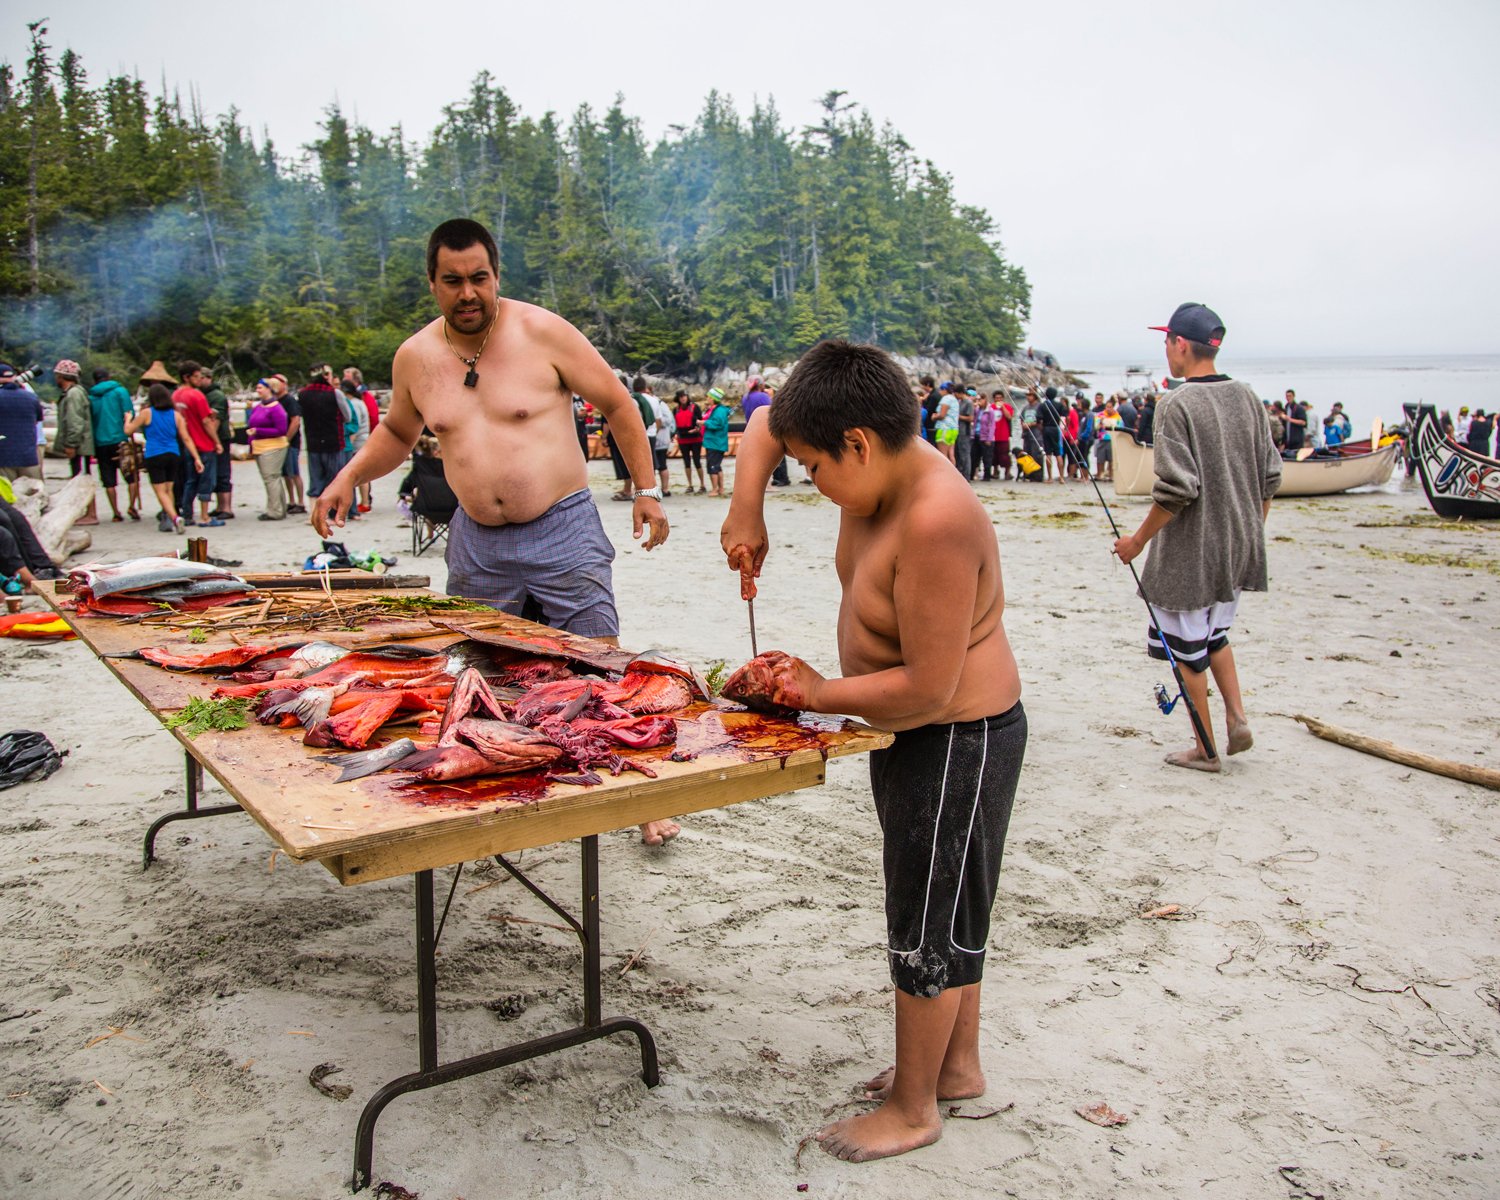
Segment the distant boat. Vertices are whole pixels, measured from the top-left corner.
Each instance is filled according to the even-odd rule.
[[[1382,485],[1390,479],[1401,448],[1395,440],[1375,451],[1284,462],[1279,497],[1294,496],[1332,495],[1360,487]],[[1155,479],[1153,449],[1149,446],[1143,446],[1128,432],[1117,428],[1112,435],[1113,479],[1116,494],[1122,496],[1150,496]]]
[[[1500,519],[1500,461],[1478,453],[1445,436],[1433,406],[1406,404],[1404,408],[1412,424],[1412,457],[1432,508],[1440,516],[1449,518]]]

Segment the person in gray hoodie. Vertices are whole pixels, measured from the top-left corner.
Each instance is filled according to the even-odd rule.
[[[1155,540],[1141,579],[1142,594],[1152,607],[1153,622],[1148,631],[1148,654],[1166,659],[1168,647],[1182,671],[1183,687],[1212,743],[1205,671],[1211,671],[1225,706],[1228,755],[1248,750],[1253,743],[1228,636],[1242,591],[1268,590],[1264,523],[1283,471],[1261,403],[1249,386],[1218,372],[1214,363],[1225,332],[1223,321],[1204,304],[1181,304],[1166,326],[1150,328],[1165,332],[1166,359],[1173,376],[1186,380],[1160,400],[1154,424],[1154,504],[1137,531],[1114,542],[1114,553],[1127,564]],[[1194,730],[1195,746],[1166,755],[1170,765],[1211,772],[1221,771],[1222,758],[1203,743]]]

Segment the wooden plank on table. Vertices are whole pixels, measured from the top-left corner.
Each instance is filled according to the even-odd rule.
[[[430,576],[415,574],[382,574],[356,570],[330,572],[325,575],[332,590],[365,590],[428,589],[431,583]],[[240,577],[258,589],[280,590],[295,589],[317,593],[322,591],[321,582],[325,577],[323,572],[295,573],[262,573],[240,572]]]
[[[759,762],[753,772],[718,777],[699,775],[664,781],[642,780],[640,785],[621,793],[580,797],[580,803],[567,808],[550,808],[537,803],[497,814],[494,820],[461,825],[424,838],[401,841],[363,851],[351,852],[320,860],[341,883],[349,886],[605,832],[819,785],[826,779],[826,765],[817,754],[808,754],[799,762]]]

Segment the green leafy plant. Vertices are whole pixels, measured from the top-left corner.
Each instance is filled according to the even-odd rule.
[[[480,602],[459,597],[439,597],[423,595],[409,596],[378,596],[371,598],[371,602],[395,614],[402,615],[422,615],[429,612],[465,611],[481,611],[492,610],[492,606]]]
[[[193,628],[188,633],[187,638],[190,643],[197,644],[205,643],[208,639],[208,630],[204,628]]]
[[[712,696],[721,694],[723,685],[729,674],[728,665],[725,659],[716,659],[709,663],[705,676],[705,681]]]
[[[188,737],[193,738],[208,730],[232,731],[247,727],[250,719],[249,700],[241,697],[231,697],[215,700],[206,700],[200,697],[193,697],[183,709],[168,718],[165,723],[169,729],[182,729]]]

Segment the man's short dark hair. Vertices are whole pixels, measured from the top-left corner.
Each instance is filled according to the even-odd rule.
[[[319,363],[315,363],[308,368],[308,379],[311,381],[326,381],[326,377],[327,369],[325,364]]]
[[[1189,346],[1194,356],[1200,360],[1214,361],[1221,347],[1214,345],[1197,341],[1174,334],[1170,336],[1177,337]]]
[[[646,382],[643,376],[637,375],[633,380],[631,386],[631,390],[638,393],[646,391]]]
[[[920,377],[920,383],[924,386],[930,389],[934,386],[935,382],[934,377],[929,374],[926,374]]]
[[[835,339],[819,343],[800,360],[770,408],[769,428],[777,438],[793,437],[837,461],[843,457],[846,431],[860,427],[869,429],[890,451],[900,451],[918,435],[919,406],[903,373],[882,349]]]
[[[429,281],[436,278],[438,252],[441,247],[460,252],[478,243],[485,248],[492,269],[498,278],[499,271],[498,248],[492,236],[486,228],[478,222],[465,218],[447,220],[435,228],[429,237],[426,254],[426,262]]]
[[[92,369],[92,375],[95,383],[102,382],[110,378],[111,371],[107,368],[101,367],[96,367]]]
[[[185,384],[189,378],[202,370],[202,365],[193,360],[184,360],[178,364],[178,374]]]

